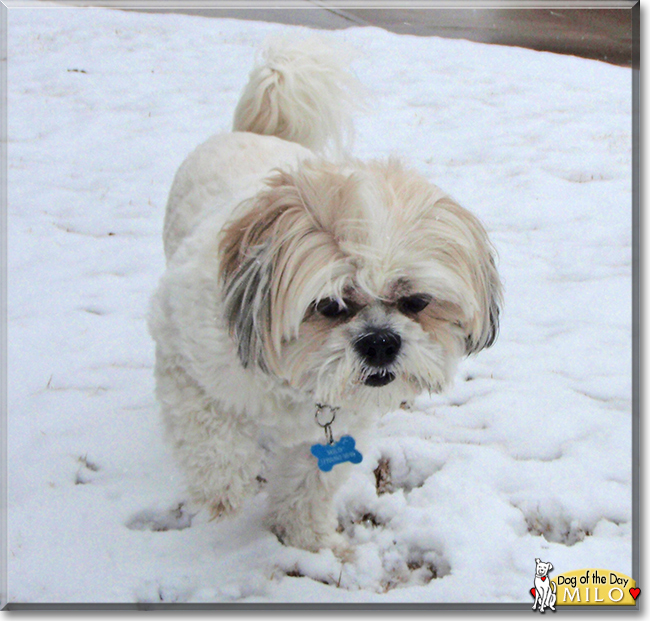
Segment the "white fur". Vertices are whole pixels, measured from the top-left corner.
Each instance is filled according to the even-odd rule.
[[[339,551],[344,547],[331,500],[351,465],[338,465],[329,473],[320,472],[308,448],[325,437],[315,420],[317,402],[339,407],[332,429],[336,437],[353,434],[362,453],[364,438],[378,416],[425,390],[436,393],[451,382],[458,359],[490,345],[496,336],[500,287],[489,242],[479,222],[438,188],[397,162],[326,161],[292,139],[324,150],[329,140],[339,145],[345,132],[347,96],[356,89],[352,76],[321,46],[310,42],[272,46],[263,65],[255,68],[237,109],[235,132],[212,137],[188,156],[175,177],[167,207],[164,236],[167,269],[151,302],[150,331],[156,342],[157,394],[168,434],[186,474],[192,498],[218,515],[236,511],[245,497],[256,490],[263,444],[273,451],[269,477],[269,525],[285,543],[314,551],[326,545]],[[380,372],[359,354],[354,344],[365,334],[381,327],[401,337],[399,356]],[[354,304],[354,313],[342,320],[328,318],[317,310],[318,302],[328,299]],[[418,317],[405,312],[400,305],[408,294],[425,293],[432,301]],[[270,105],[269,117],[285,119],[273,130],[258,127],[256,117]],[[367,385],[374,375],[394,379],[383,387]],[[273,92],[265,91],[271,73],[281,71],[283,79],[273,79]]]
[[[276,136],[320,152],[329,147],[335,153],[341,152],[353,135],[352,112],[362,106],[361,85],[347,69],[354,53],[340,42],[335,49],[317,37],[295,42],[289,38],[277,37],[267,41],[253,70],[235,111],[233,131],[246,131],[258,134]]]
[[[312,152],[297,144],[269,136],[262,139],[255,133],[236,133],[215,135],[199,146],[187,157],[176,174],[167,203],[163,238],[166,257],[170,259],[184,238],[190,234],[199,222],[211,217],[215,218],[215,227],[220,227],[230,215],[231,207],[263,187],[265,179],[271,169],[277,167],[294,166],[303,159],[313,156]]]

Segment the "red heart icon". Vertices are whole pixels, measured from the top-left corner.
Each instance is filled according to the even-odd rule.
[[[629,591],[635,601],[640,594],[641,592],[641,589],[639,588],[630,588]]]
[[[545,575],[544,577],[541,577],[542,582],[543,581],[547,580],[546,579]]]
[[[534,587],[530,589],[530,591],[533,597],[536,597],[536,591]]]

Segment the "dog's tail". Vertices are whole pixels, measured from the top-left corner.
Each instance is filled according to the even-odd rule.
[[[244,89],[234,115],[233,131],[242,131],[275,136],[300,144],[317,152],[323,152],[330,148],[339,153],[350,145],[353,135],[352,117],[354,112],[363,106],[363,89],[349,67],[353,54],[351,50],[343,46],[331,47],[317,36],[298,41],[292,41],[287,38],[276,38],[269,40],[263,49]]]

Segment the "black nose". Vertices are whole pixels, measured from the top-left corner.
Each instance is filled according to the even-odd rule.
[[[399,335],[387,329],[375,329],[356,340],[354,344],[355,349],[368,365],[375,367],[385,367],[391,364],[396,358],[401,346],[401,339]]]

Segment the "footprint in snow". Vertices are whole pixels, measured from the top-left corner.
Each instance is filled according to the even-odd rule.
[[[156,580],[144,580],[136,589],[134,596],[139,609],[144,610],[150,609],[148,604],[174,603],[182,603],[188,601],[191,595],[191,589],[185,584],[183,580],[179,580],[180,584],[172,585],[158,583]]]
[[[97,473],[101,470],[98,464],[88,459],[87,455],[82,455],[78,459],[79,466],[75,478],[75,485],[82,485],[92,483],[97,476]]]
[[[192,522],[193,514],[190,514],[185,507],[184,503],[180,503],[169,510],[162,510],[146,509],[139,512],[130,518],[126,525],[130,530],[161,532],[172,530],[182,530],[190,527]]]

